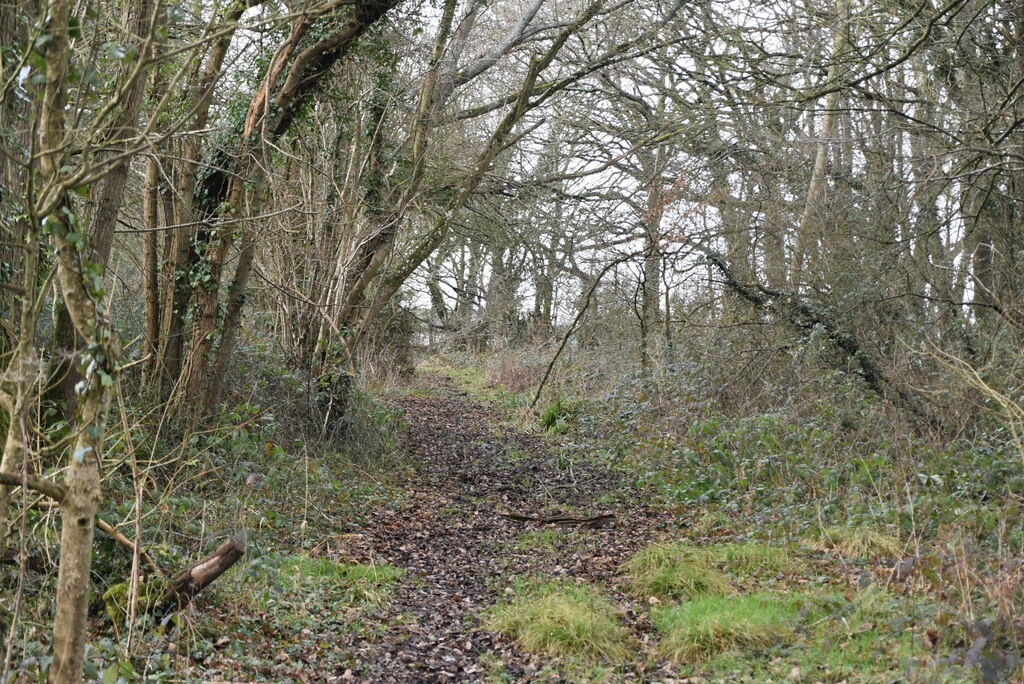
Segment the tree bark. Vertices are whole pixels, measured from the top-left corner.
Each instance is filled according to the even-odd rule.
[[[37,210],[34,220],[45,224],[55,246],[57,276],[74,329],[86,345],[88,369],[77,392],[79,396],[72,456],[67,471],[66,495],[61,505],[62,521],[53,644],[53,663],[48,673],[51,684],[78,683],[83,673],[94,519],[101,500],[99,469],[107,411],[118,371],[119,341],[105,321],[96,300],[103,295],[82,276],[101,267],[88,261],[82,245],[69,239],[76,229],[77,219],[67,198],[61,191],[61,169],[65,160],[65,86],[70,54],[70,42],[68,32],[70,9],[68,0],[55,0],[49,5],[46,28],[52,38],[43,48],[47,78],[39,114],[39,171],[45,186],[41,195],[55,194],[58,200],[52,213],[40,216]]]
[[[150,158],[147,162],[144,193],[143,218],[143,229],[146,231],[143,236],[143,281],[145,324],[144,354],[150,358],[146,365],[146,380],[152,386],[153,381],[158,381],[157,368],[160,332],[159,269],[159,186],[159,167],[156,158]]]

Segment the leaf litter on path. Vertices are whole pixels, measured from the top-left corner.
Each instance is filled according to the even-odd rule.
[[[665,525],[665,517],[642,505],[618,505],[613,512],[594,503],[621,485],[612,469],[583,457],[570,470],[557,467],[545,438],[498,427],[494,412],[454,389],[449,379],[437,378],[430,396],[399,399],[406,414],[404,445],[411,468],[402,486],[406,494],[400,502],[373,511],[359,537],[353,537],[347,553],[362,563],[386,563],[406,570],[406,579],[396,587],[378,617],[388,628],[378,639],[359,638],[338,646],[353,652],[355,664],[345,672],[334,673],[341,681],[396,682],[484,681],[498,673],[508,681],[552,680],[545,660],[519,650],[507,637],[485,631],[480,623],[485,612],[504,597],[517,578],[545,577],[612,585],[618,565],[652,538],[656,527]],[[615,512],[614,522],[598,529],[560,530],[551,544],[516,544],[524,535],[543,528],[537,523],[514,521],[498,515],[507,511],[540,516],[572,513],[581,517]],[[651,630],[642,607],[634,611],[630,599],[622,596],[622,620],[643,633]],[[644,663],[618,664],[626,679],[644,679]]]

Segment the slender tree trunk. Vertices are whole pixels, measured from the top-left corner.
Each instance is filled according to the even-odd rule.
[[[206,412],[213,411],[220,402],[224,386],[224,378],[235,347],[237,336],[241,326],[242,312],[246,297],[247,287],[252,268],[255,250],[253,231],[249,230],[242,235],[240,252],[232,283],[229,289],[222,337],[217,349],[211,376],[211,383],[206,396]]]
[[[440,326],[446,327],[448,322],[448,315],[447,306],[441,288],[440,268],[442,261],[442,255],[436,254],[429,264],[428,269],[427,285],[433,313],[437,319]]]
[[[790,272],[790,282],[793,289],[799,290],[804,281],[805,260],[817,241],[823,215],[824,195],[830,145],[834,135],[839,113],[837,107],[840,94],[838,83],[841,73],[840,56],[846,51],[848,44],[848,25],[850,9],[850,0],[836,0],[837,23],[833,35],[832,61],[829,68],[828,85],[834,89],[827,94],[811,177],[808,188],[803,212],[797,229]]]
[[[54,239],[57,248],[58,276],[72,321],[89,349],[90,372],[83,378],[75,424],[76,438],[66,477],[67,493],[61,505],[62,523],[54,631],[54,661],[50,671],[50,683],[55,684],[79,682],[82,677],[87,626],[88,602],[91,584],[90,572],[95,518],[101,504],[100,467],[107,413],[118,372],[119,342],[113,330],[103,322],[101,311],[82,281],[83,258],[72,244],[55,232]],[[60,225],[61,217],[51,216],[49,224],[57,231],[68,227]]]
[[[131,159],[126,154],[128,142],[135,137],[146,83],[135,60],[125,60],[120,66],[117,79],[118,87],[128,89],[113,119],[104,131],[97,163],[112,165],[97,185],[95,203],[90,222],[90,244],[93,251],[89,261],[99,267],[101,276],[105,271],[109,260],[117,218],[120,212]],[[77,400],[76,385],[83,379],[76,363],[81,341],[65,308],[61,306],[58,311],[58,324],[55,333],[55,347],[59,361],[56,368],[66,415],[70,417],[74,412]],[[137,46],[140,59],[147,58],[151,52],[148,45],[157,0],[134,0],[135,4],[130,7],[129,32],[124,38],[126,43]]]
[[[159,269],[159,227],[158,210],[160,201],[159,192],[159,166],[156,158],[150,158],[147,163],[143,203],[143,227],[145,231],[143,238],[143,283],[145,314],[145,331],[144,352],[149,358],[146,368],[147,383],[158,379],[157,368],[160,332]]]
[[[107,410],[117,375],[119,347],[116,336],[103,320],[101,311],[93,297],[99,296],[82,277],[90,255],[68,239],[74,230],[72,206],[58,194],[55,210],[47,216],[34,216],[42,225],[43,219],[56,249],[57,274],[68,312],[76,331],[88,346],[89,370],[80,389],[72,457],[67,470],[67,493],[61,505],[62,521],[53,644],[53,661],[49,673],[50,684],[76,683],[82,680],[85,647],[94,519],[101,500],[99,469]],[[70,44],[68,32],[70,9],[68,0],[53,0],[48,7],[47,28],[52,38],[43,48],[47,77],[39,118],[39,174],[49,191],[58,187],[65,154],[65,86],[69,60]]]
[[[643,370],[648,371],[653,367],[655,360],[654,346],[653,342],[658,326],[661,274],[662,276],[661,233],[662,216],[664,212],[662,187],[660,187],[664,150],[659,148],[652,160],[651,178],[648,183],[647,204],[644,219],[644,233],[645,246],[643,257],[643,278],[641,298],[641,366]]]

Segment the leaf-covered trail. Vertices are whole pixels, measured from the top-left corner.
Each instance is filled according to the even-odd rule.
[[[388,630],[377,637],[362,637],[341,645],[354,655],[353,667],[343,675],[345,680],[384,682],[484,681],[494,676],[514,681],[551,680],[542,660],[518,650],[506,637],[484,631],[480,621],[487,609],[502,597],[516,577],[581,578],[610,587],[617,567],[631,553],[651,539],[654,528],[666,522],[642,506],[623,507],[616,493],[619,484],[615,472],[588,459],[556,454],[544,438],[498,426],[494,413],[455,388],[449,378],[426,376],[427,396],[402,398],[407,424],[404,441],[411,467],[402,485],[406,497],[374,512],[348,549],[352,561],[382,563],[406,569],[405,579],[396,587],[379,617]],[[615,512],[615,522],[596,530],[584,529],[556,535],[556,543],[531,545],[522,541],[524,533],[540,528],[535,524],[509,521],[497,513],[553,514],[571,511],[581,515]],[[624,621],[638,622],[626,600]],[[633,624],[642,633],[650,630],[646,624]]]

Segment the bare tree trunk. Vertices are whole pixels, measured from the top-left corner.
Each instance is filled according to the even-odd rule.
[[[162,399],[167,399],[180,374],[184,356],[185,326],[184,321],[191,294],[187,271],[190,261],[192,239],[196,230],[190,225],[181,225],[191,221],[191,195],[179,195],[179,201],[168,200],[163,202],[165,224],[178,225],[170,238],[168,254],[164,268],[165,278],[165,290],[160,302],[161,332],[156,371],[159,382],[159,393]],[[177,187],[187,186],[191,190],[192,184],[185,180]],[[189,177],[188,169],[181,169],[182,178]],[[199,154],[197,146],[194,153]],[[167,198],[172,194],[168,191]]]
[[[664,209],[664,200],[661,185],[661,177],[664,160],[664,148],[660,146],[649,161],[650,165],[647,193],[647,204],[644,218],[644,231],[643,278],[641,300],[641,368],[648,372],[653,366],[655,361],[653,343],[658,325],[661,275],[662,271],[661,238],[661,226]]]
[[[255,248],[252,230],[243,233],[239,257],[227,298],[227,308],[224,321],[222,338],[216,352],[211,377],[211,383],[207,391],[205,409],[209,412],[215,409],[220,402],[224,386],[224,378],[230,361],[233,355],[237,336],[241,325],[242,311],[245,301],[248,281],[251,274]]]
[[[99,268],[101,276],[106,269],[110,254],[117,218],[120,212],[131,159],[126,153],[128,141],[135,137],[146,81],[140,74],[135,60],[124,60],[119,68],[117,82],[121,88],[127,88],[116,114],[103,133],[97,160],[99,164],[113,163],[100,181],[90,222],[90,244],[94,253],[88,258]],[[68,313],[62,305],[59,310],[55,339],[58,361],[55,375],[61,387],[60,393],[65,403],[65,416],[73,415],[77,399],[75,388],[83,377],[78,369],[77,354],[81,344]],[[140,60],[150,55],[148,44],[156,0],[136,0],[130,9],[129,32],[124,38],[126,43],[137,45]]]

